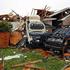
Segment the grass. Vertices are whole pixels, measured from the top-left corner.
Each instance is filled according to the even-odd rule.
[[[0,49],[0,57],[4,56],[5,58],[5,56],[14,55],[14,51],[15,52],[17,52],[15,54],[17,54],[21,52],[17,49],[7,48],[5,49]]]
[[[13,51],[14,52],[17,52],[14,54],[16,54],[20,53],[24,55],[19,58],[15,59],[16,58],[13,59],[4,61],[5,65],[5,70],[12,70],[11,66],[12,68],[12,65],[28,62],[29,61],[42,60],[42,62],[40,63],[35,64],[35,66],[45,68],[47,70],[61,70],[62,68],[63,67],[64,67],[65,62],[64,61],[59,59],[55,57],[50,56],[47,58],[45,58],[39,53],[34,50],[29,51],[25,52],[20,52],[19,49],[13,49],[7,48],[9,49],[0,49],[1,53],[0,54],[4,56],[4,57],[10,55],[14,55]],[[22,67],[17,67],[16,70],[22,70]],[[1,56],[0,55],[0,57],[1,57]],[[25,56],[26,56],[26,57],[25,58]]]
[[[64,68],[65,62],[64,61],[59,59],[55,57],[49,57],[46,63],[47,70],[61,70],[62,68],[63,66]]]

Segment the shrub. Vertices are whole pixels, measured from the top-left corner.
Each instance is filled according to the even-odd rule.
[[[3,22],[0,22],[0,32],[10,32],[12,28],[12,26],[9,22],[5,21],[1,21]]]

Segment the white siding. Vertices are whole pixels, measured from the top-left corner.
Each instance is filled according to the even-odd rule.
[[[14,31],[18,29],[20,25],[20,23],[18,22],[11,22],[12,26],[13,26],[12,31]]]
[[[47,23],[46,24],[52,25],[52,20],[48,20],[43,22]]]

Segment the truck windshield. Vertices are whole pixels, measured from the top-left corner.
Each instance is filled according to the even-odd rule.
[[[44,25],[40,23],[31,23],[30,26],[31,29],[44,29]]]

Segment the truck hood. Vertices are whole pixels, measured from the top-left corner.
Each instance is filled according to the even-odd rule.
[[[32,36],[40,36],[44,34],[46,32],[38,31],[32,31],[34,32],[30,32],[28,33]]]

